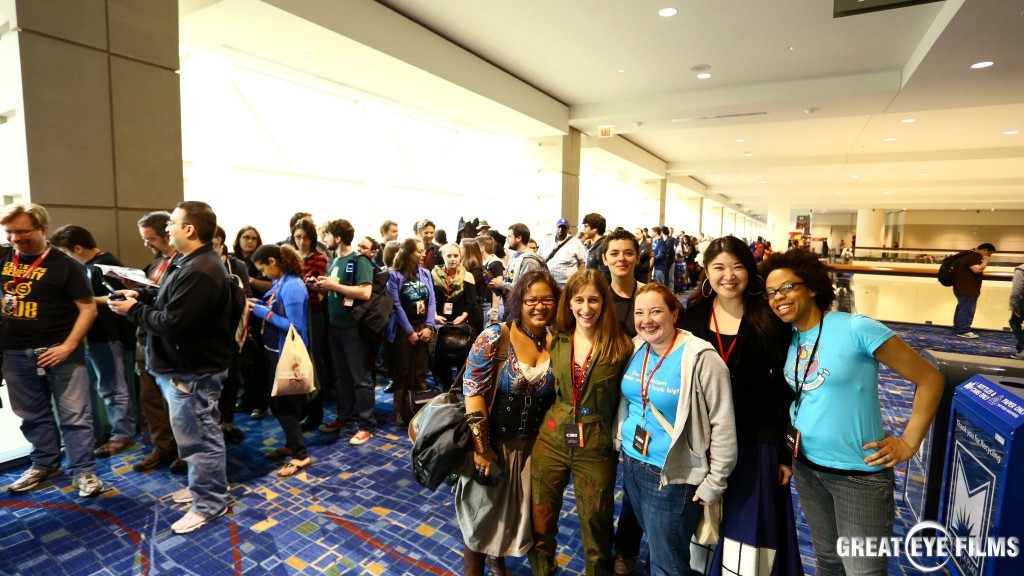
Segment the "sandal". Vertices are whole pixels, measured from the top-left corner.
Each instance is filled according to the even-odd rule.
[[[293,451],[286,447],[282,447],[274,450],[266,454],[265,457],[272,460],[279,460],[287,458],[293,455]]]
[[[293,459],[283,466],[278,472],[278,477],[290,477],[312,464],[312,458],[308,457],[304,460],[297,460]]]

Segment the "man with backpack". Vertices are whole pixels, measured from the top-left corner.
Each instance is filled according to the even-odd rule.
[[[516,281],[530,271],[536,269],[546,267],[543,258],[527,248],[530,237],[530,230],[524,223],[515,223],[508,228],[508,248],[513,251],[503,277],[491,279],[490,287],[498,292],[502,299],[505,309],[505,315],[504,320],[508,320],[510,314],[507,299]]]
[[[988,265],[990,256],[997,250],[991,243],[983,243],[974,250],[963,254],[956,263],[953,290],[957,299],[957,303],[954,315],[953,328],[956,335],[964,338],[973,339],[980,338],[971,329],[981,288],[983,273]]]
[[[374,414],[374,386],[371,374],[370,349],[360,332],[359,325],[353,311],[357,303],[371,300],[375,268],[372,262],[351,248],[355,232],[351,223],[343,219],[329,221],[324,225],[323,240],[336,257],[329,267],[327,275],[315,279],[316,287],[327,294],[327,305],[329,322],[328,337],[336,379],[335,383],[338,405],[337,420],[319,427],[322,432],[340,433],[343,428],[354,424],[359,427],[349,441],[349,445],[361,445],[370,439],[376,426]]]

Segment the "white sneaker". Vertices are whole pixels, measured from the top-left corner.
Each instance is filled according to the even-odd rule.
[[[188,511],[185,515],[171,526],[172,531],[177,534],[183,534],[192,532],[204,526],[215,519],[223,515],[228,510],[226,505],[222,510],[217,513],[208,516],[193,510]]]
[[[1010,354],[1010,357],[1016,359],[1024,360],[1024,350],[1018,352]]]
[[[172,501],[176,503],[185,503],[192,502],[194,498],[190,489],[187,487],[176,491],[172,493]]]
[[[976,339],[980,337],[976,334],[972,332],[966,332],[964,333],[959,333],[956,335],[963,338],[972,339]]]
[[[74,477],[72,481],[72,485],[79,489],[79,497],[95,497],[108,489],[95,473],[86,473]]]

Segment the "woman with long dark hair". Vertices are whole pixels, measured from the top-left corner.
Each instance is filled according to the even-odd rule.
[[[530,564],[535,575],[555,574],[558,525],[565,489],[572,476],[576,498],[587,574],[607,574],[613,536],[614,494],[618,455],[614,445],[614,421],[618,405],[620,380],[634,345],[618,323],[611,289],[601,273],[593,268],[574,273],[568,280],[559,302],[556,320],[557,335],[551,345],[552,370],[556,379],[556,402],[548,409],[534,447],[532,472],[534,547],[530,552]]]
[[[258,318],[250,318],[248,335],[241,351],[242,398],[237,410],[250,412],[250,417],[255,420],[264,418],[268,410],[270,390],[265,387],[267,369],[266,356],[260,343],[263,324]],[[237,231],[233,246],[233,255],[246,264],[251,295],[255,298],[262,298],[270,287],[271,283],[254,264],[252,258],[256,249],[263,245],[261,236],[255,227],[246,224]]]
[[[307,318],[309,297],[307,289],[300,277],[302,273],[302,260],[296,251],[289,246],[270,244],[259,247],[252,256],[254,263],[264,276],[272,280],[271,288],[262,299],[250,299],[253,316],[264,320],[263,343],[270,368],[265,375],[268,390],[272,385],[280,352],[283,348],[290,327],[294,326],[308,349],[309,337]],[[271,452],[267,457],[273,459],[288,458],[287,463],[277,472],[280,477],[292,476],[312,463],[306,448],[300,423],[302,408],[307,399],[305,395],[271,397],[271,408],[285,434],[286,446]]]
[[[309,219],[299,219],[292,229],[290,244],[295,248],[302,260],[302,278],[309,294],[310,323],[310,337],[309,342],[314,364],[319,381],[324,383],[333,382],[333,372],[330,367],[327,331],[326,295],[317,289],[315,279],[326,274],[329,263],[327,256],[318,250],[318,235],[314,225]],[[302,426],[304,430],[318,429],[323,420],[323,395],[318,394],[306,404]]]
[[[397,425],[402,426],[407,424],[400,416],[408,391],[417,391],[426,389],[426,373],[430,343],[436,334],[435,319],[436,302],[430,271],[422,267],[424,248],[421,240],[407,237],[399,248],[386,288],[394,300],[394,312],[396,320],[393,331],[388,334],[388,341],[392,343],[394,405]]]
[[[684,327],[698,337],[712,344],[729,369],[738,445],[737,465],[728,479],[728,492],[724,501],[719,545],[715,549],[710,574],[722,574],[723,553],[740,554],[739,550],[758,550],[758,564],[769,569],[763,576],[802,574],[789,482],[792,475],[792,457],[785,447],[785,435],[788,423],[788,408],[793,396],[783,376],[783,363],[790,330],[772,313],[764,296],[764,280],[758,275],[754,257],[747,245],[738,238],[726,236],[711,241],[703,256],[704,272],[686,307]],[[723,559],[726,566],[738,566],[739,556]],[[723,546],[725,539],[743,546]]]

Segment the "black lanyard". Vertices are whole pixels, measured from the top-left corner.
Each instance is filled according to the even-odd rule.
[[[823,329],[823,323],[825,314],[823,313],[818,326],[819,329],[810,355],[805,366],[803,379],[799,379],[799,373],[798,369],[799,359],[799,329],[795,334],[796,344],[795,351],[794,374],[794,380],[797,384],[797,388],[794,403],[795,408],[793,418],[794,425],[799,411],[801,395],[819,346],[821,336]]]

